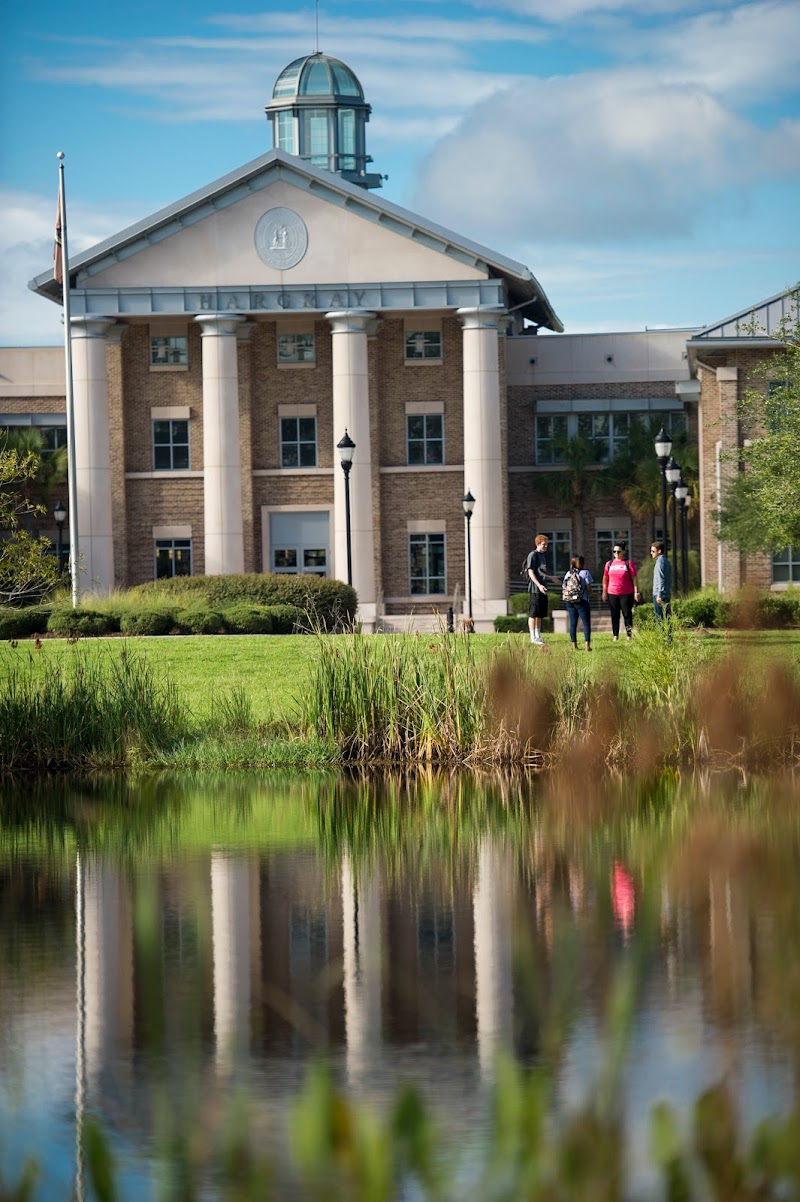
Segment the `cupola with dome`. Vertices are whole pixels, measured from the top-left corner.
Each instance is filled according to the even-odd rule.
[[[372,109],[365,100],[361,84],[351,69],[338,59],[317,51],[289,64],[278,77],[265,111],[272,125],[274,146],[320,167],[339,174],[348,181],[369,189],[381,187],[381,174],[366,171],[366,166],[373,161],[366,153],[365,127]]]

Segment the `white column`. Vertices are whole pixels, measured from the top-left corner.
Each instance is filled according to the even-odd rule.
[[[109,418],[105,334],[116,323],[110,318],[79,317],[71,320],[76,485],[78,509],[80,592],[110,593],[114,586],[114,573]]]
[[[237,1047],[246,1043],[250,1027],[251,985],[251,940],[250,867],[247,859],[213,852],[211,862],[211,883],[215,1041],[218,1061],[228,1067]]]
[[[458,309],[457,313],[463,324],[463,413],[464,435],[464,492],[471,491],[476,500],[471,526],[473,616],[487,619],[506,612],[507,602],[506,559],[505,555],[506,539],[503,512],[504,473],[501,453],[499,327],[505,316],[505,310],[497,306]]]
[[[367,1073],[376,1069],[381,1048],[382,1028],[381,1001],[381,956],[380,883],[377,870],[355,874],[346,852],[342,864],[343,942],[345,1014],[346,1065],[349,1084],[358,1085]]]
[[[112,1073],[124,1050],[129,1053],[133,1024],[133,939],[129,897],[118,870],[102,860],[80,858],[78,862],[79,918],[77,937],[79,941],[78,968],[84,978],[79,983],[79,1003],[84,1009],[78,1016],[79,1056],[82,1060],[85,1084],[90,1093],[97,1088],[105,1073]]]
[[[217,575],[244,572],[244,551],[237,351],[236,331],[245,319],[239,315],[213,313],[199,315],[194,319],[200,324],[202,338],[204,465],[205,575]]]
[[[340,580],[347,580],[347,550],[344,476],[336,446],[346,430],[356,445],[350,475],[350,494],[352,582],[357,594],[359,618],[367,621],[374,620],[376,601],[374,550],[368,362],[368,331],[376,315],[363,309],[327,313],[332,329],[334,480],[334,574]]]
[[[476,990],[476,1010],[478,1054],[482,1075],[491,1080],[497,1052],[510,1044],[513,1028],[512,941],[512,881],[508,854],[487,838],[482,842],[479,853],[473,901]]]

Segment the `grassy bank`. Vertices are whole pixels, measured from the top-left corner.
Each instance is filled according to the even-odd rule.
[[[701,635],[677,629],[670,641],[655,630],[641,630],[629,647],[598,635],[592,656],[572,652],[566,639],[552,638],[544,651],[532,647],[525,636],[334,636],[133,638],[82,640],[75,645],[56,639],[0,645],[0,764],[10,770],[149,764],[181,769],[405,763],[542,766],[571,759],[584,770],[626,766],[649,770],[666,763],[739,762],[758,767],[796,762],[800,752],[800,631]]]

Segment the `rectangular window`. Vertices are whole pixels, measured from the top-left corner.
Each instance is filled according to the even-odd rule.
[[[800,548],[790,545],[772,557],[772,583],[800,584]]]
[[[629,528],[619,528],[615,529],[597,530],[595,535],[596,549],[596,575],[601,576],[605,564],[613,558],[613,547],[621,542],[627,543],[630,549],[630,533]]]
[[[566,415],[536,415],[536,461],[538,465],[555,465],[564,463],[565,447],[568,435],[568,420]]]
[[[588,413],[578,415],[578,433],[580,437],[588,439],[593,443],[595,450],[594,462],[606,463],[610,457],[612,415],[607,413]]]
[[[356,169],[356,132],[355,111],[351,109],[341,109],[338,114],[339,128],[339,140],[338,144],[339,156],[338,170],[343,171],[352,171]]]
[[[329,576],[330,514],[325,511],[273,512],[269,518],[269,553],[264,562],[272,565],[267,570],[285,574],[307,573],[322,576]]]
[[[187,470],[190,465],[188,420],[159,419],[152,422],[153,434],[153,460],[154,470]]]
[[[185,334],[176,336],[156,336],[150,338],[150,366],[188,366],[188,338]]]
[[[569,567],[572,553],[571,532],[567,530],[551,531],[542,530],[549,540],[547,555],[548,559],[546,570],[548,574],[557,575],[563,575]]]
[[[440,361],[442,357],[442,336],[440,330],[405,330],[405,361]]]
[[[445,533],[413,533],[408,535],[409,541],[409,574],[411,595],[441,595],[446,593],[445,555]]]
[[[296,153],[295,142],[294,117],[291,110],[284,110],[279,112],[277,116],[278,130],[277,143],[279,148],[291,154]]]
[[[444,463],[443,444],[443,414],[407,414],[407,463],[414,466],[421,465],[440,465]]]
[[[192,575],[191,556],[191,539],[155,539],[154,544],[155,566],[155,579],[163,579],[178,576],[188,576]]]
[[[57,450],[67,446],[67,431],[66,426],[53,426],[49,427],[38,427],[42,440],[41,454],[44,456],[50,455]]]
[[[278,349],[277,356],[279,364],[315,363],[315,335],[311,333],[278,333]]]
[[[301,115],[304,134],[302,152],[302,157],[311,161],[313,165],[329,168],[328,112],[324,109],[309,109],[303,111]]]
[[[327,576],[327,549],[323,547],[312,548],[302,547],[276,547],[273,551],[273,572],[287,574],[294,574],[303,573],[323,576]]]
[[[312,468],[317,466],[317,430],[315,417],[280,417],[281,466],[285,468]]]

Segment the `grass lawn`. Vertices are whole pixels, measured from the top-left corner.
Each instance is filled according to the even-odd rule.
[[[297,713],[297,701],[310,678],[311,669],[318,652],[318,638],[309,635],[249,636],[184,636],[153,638],[102,638],[81,640],[76,650],[86,655],[117,656],[124,647],[145,657],[158,673],[167,674],[175,683],[191,714],[201,719],[208,714],[214,695],[244,688],[250,700],[255,721],[267,721],[284,713],[290,717]],[[800,630],[783,631],[737,632],[708,631],[695,635],[721,652],[736,648],[791,660],[800,659]],[[0,642],[0,685],[12,666],[32,656],[56,662],[74,658],[76,648],[62,639],[47,638],[37,652],[31,640],[21,640],[16,648],[8,642]],[[601,671],[612,657],[625,656],[625,642],[614,645],[609,634],[600,634],[593,637],[593,671]],[[488,654],[510,642],[522,647],[529,644],[528,635],[472,635],[475,650]],[[545,635],[545,645],[554,656],[568,656],[572,654],[567,635]],[[531,647],[530,654],[542,654],[541,650]],[[433,642],[437,636],[419,636]],[[578,654],[585,657],[580,641]],[[390,638],[416,637],[394,635]]]

